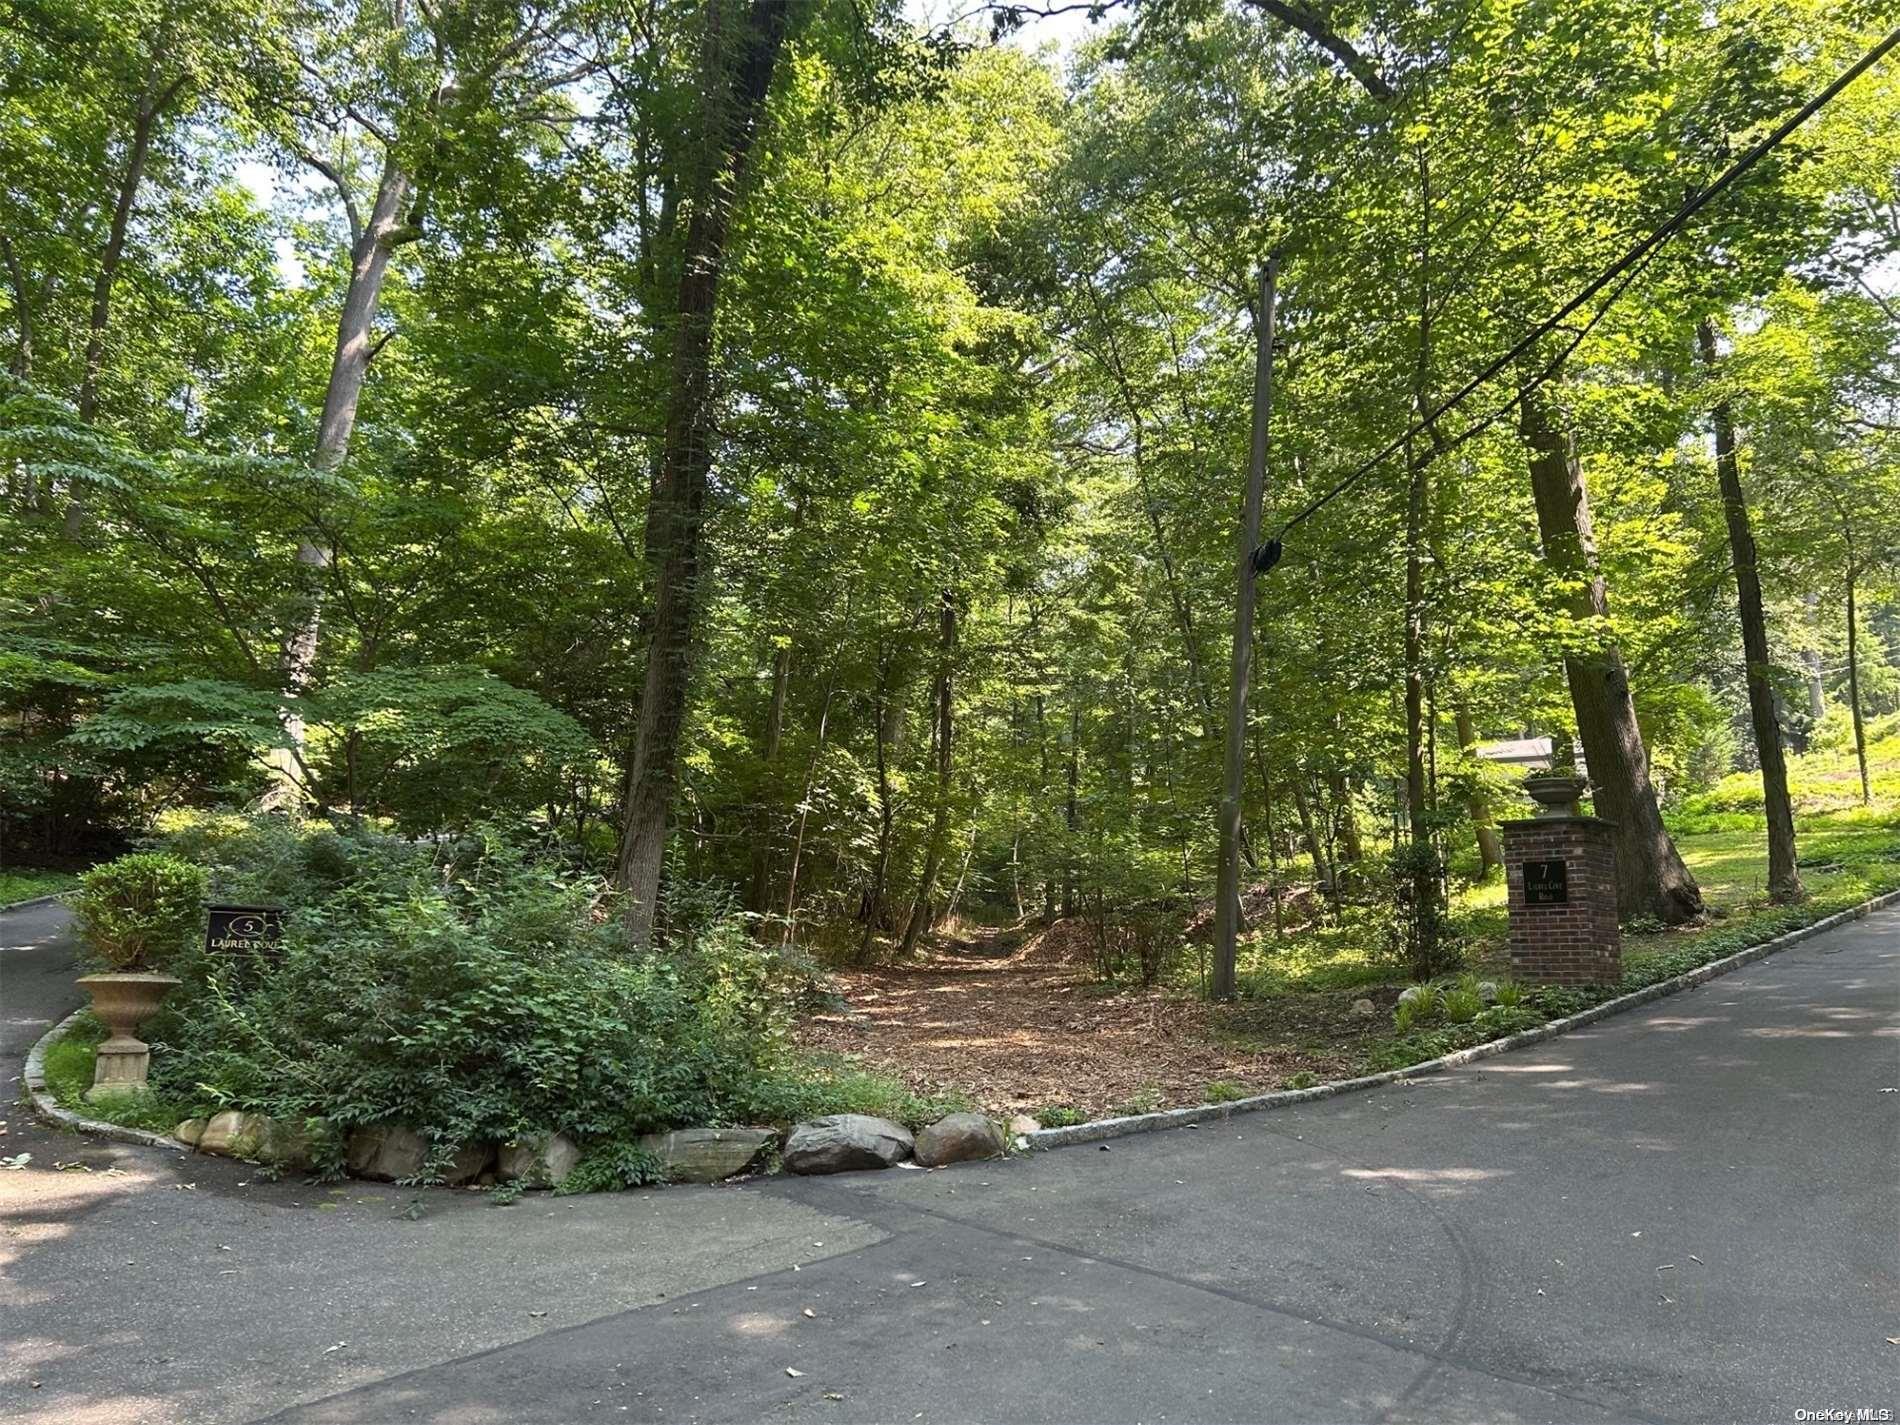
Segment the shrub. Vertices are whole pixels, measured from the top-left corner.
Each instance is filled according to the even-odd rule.
[[[805,978],[774,951],[758,946],[732,918],[706,925],[690,943],[644,953],[627,944],[610,891],[491,831],[437,846],[419,846],[371,831],[221,819],[175,826],[172,844],[202,856],[221,895],[267,898],[287,907],[285,950],[268,965],[191,956],[177,967],[186,982],[152,1024],[155,1081],[179,1096],[200,1089],[219,1103],[285,1117],[324,1117],[341,1130],[388,1120],[414,1127],[439,1148],[561,1130],[585,1143],[592,1163],[582,1183],[635,1183],[649,1170],[630,1145],[638,1134],[691,1125],[778,1122],[852,1108],[921,1123],[945,1107],[879,1075],[801,1058],[789,1043],[794,1000]]]
[[[81,879],[81,891],[73,902],[83,938],[92,956],[112,971],[129,972],[161,967],[184,949],[200,926],[207,888],[207,875],[201,868],[175,856],[153,851],[125,856],[87,872]]]
[[[1234,1081],[1221,1079],[1209,1082],[1203,1090],[1204,1101],[1210,1103],[1232,1102],[1247,1097],[1248,1091],[1245,1086]]]

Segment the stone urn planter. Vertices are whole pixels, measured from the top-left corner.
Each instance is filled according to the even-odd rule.
[[[1573,772],[1552,772],[1534,774],[1526,778],[1523,784],[1524,789],[1537,804],[1536,816],[1541,818],[1574,817],[1579,815],[1579,800],[1588,791],[1589,785],[1586,779]]]
[[[175,977],[154,973],[98,973],[80,977],[77,982],[91,994],[93,1014],[109,1027],[109,1037],[97,1048],[94,1085],[86,1092],[91,1100],[141,1089],[148,1082],[150,1046],[135,1036],[139,1025],[157,1011],[165,995],[181,982]]]

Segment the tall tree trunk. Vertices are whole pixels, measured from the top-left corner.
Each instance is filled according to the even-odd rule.
[[[1403,645],[1405,686],[1404,709],[1407,757],[1405,783],[1414,971],[1422,978],[1436,972],[1442,926],[1438,902],[1439,883],[1430,816],[1425,757],[1425,684],[1424,667],[1425,611],[1423,583],[1423,524],[1428,482],[1428,457],[1408,461],[1405,611]]]
[[[1858,665],[1858,621],[1856,596],[1857,570],[1853,563],[1850,547],[1850,560],[1846,575],[1847,667],[1850,712],[1863,806],[1872,804]]]
[[[17,343],[9,362],[9,373],[23,382],[31,377],[34,351],[33,296],[17,253],[6,234],[0,232],[0,259],[5,263],[17,333]],[[7,473],[8,502],[24,514],[36,513],[40,508],[39,486],[36,473],[23,462],[9,461]]]
[[[1735,575],[1746,665],[1746,686],[1763,787],[1769,849],[1768,887],[1771,900],[1784,904],[1802,898],[1784,749],[1774,693],[1756,545],[1740,477],[1731,408],[1725,396],[1715,401],[1712,412],[1717,468]],[[1713,323],[1705,317],[1696,328],[1701,359],[1711,378],[1719,377],[1720,366]]]
[[[0,260],[4,260],[12,296],[13,312],[18,335],[17,345],[9,363],[9,372],[23,381],[31,375],[34,349],[33,298],[23,267],[13,246],[6,234],[0,232]]]
[[[373,329],[387,272],[395,250],[410,189],[408,178],[392,154],[386,155],[367,224],[353,236],[350,279],[346,287],[311,467],[324,475],[340,470],[347,458],[368,367],[375,351]],[[302,697],[313,681],[320,640],[324,582],[334,554],[314,530],[300,539],[295,558],[295,591],[279,656],[280,687],[288,698]],[[281,806],[297,805],[307,794],[306,729],[302,716],[291,710],[283,717],[287,746],[274,751],[269,760],[275,784],[266,803]]]
[[[1341,860],[1348,864],[1359,863],[1364,857],[1364,849],[1358,825],[1352,789],[1344,772],[1333,771],[1326,774],[1326,783],[1331,795],[1339,830]]]
[[[696,638],[701,545],[715,425],[711,364],[717,298],[737,190],[758,131],[788,27],[790,0],[749,0],[739,36],[727,39],[721,0],[708,0],[701,103],[702,151],[695,176],[672,336],[673,352],[661,458],[647,515],[645,545],[653,580],[652,627],[636,739],[627,781],[626,814],[616,870],[630,940],[640,947],[650,943],[656,914],[668,819],[675,790]]]
[[[1318,834],[1306,785],[1306,774],[1296,767],[1290,784],[1301,829],[1301,835],[1309,854],[1317,881],[1331,894],[1335,877],[1327,859],[1322,841]]]
[[[760,812],[754,819],[751,874],[747,905],[754,914],[764,915],[770,906],[771,843],[769,798],[775,795],[776,773],[782,739],[784,713],[791,662],[790,643],[776,649],[773,662],[773,684],[761,751]]]
[[[796,933],[796,900],[799,874],[812,795],[821,758],[827,738],[829,713],[835,691],[836,672],[834,652],[834,667],[828,678],[812,752],[798,809],[799,813],[792,845],[784,907],[785,928],[782,943],[787,948],[794,944]]]
[[[939,659],[934,688],[937,771],[936,804],[924,865],[899,954],[908,955],[913,952],[922,933],[933,922],[931,904],[950,819],[953,760],[953,663],[957,634],[957,617],[953,590],[945,589],[941,597]]]
[[[1474,825],[1481,862],[1480,879],[1488,877],[1492,871],[1502,866],[1501,846],[1488,797],[1481,782],[1474,777],[1468,808]],[[1454,703],[1454,722],[1461,750],[1467,759],[1475,759],[1477,743],[1475,727],[1468,709],[1461,699]]]
[[[1045,696],[1039,692],[1035,695],[1035,705],[1040,771],[1039,786],[1047,788],[1050,783],[1050,769]],[[1056,917],[1055,881],[1045,860],[1042,883],[1043,901],[1042,921],[1046,925],[1052,925]]]
[[[1062,912],[1065,917],[1073,917],[1077,912],[1076,835],[1079,822],[1078,792],[1079,782],[1079,747],[1081,728],[1081,710],[1072,688],[1065,816],[1065,843]]]
[[[883,902],[889,875],[894,823],[894,807],[889,772],[888,704],[891,700],[887,665],[881,661],[877,694],[875,738],[879,825],[877,848],[873,873],[862,907],[864,929],[858,953],[859,963],[869,963],[874,946],[876,932],[883,914]]]
[[[1699,889],[1663,825],[1620,651],[1599,629],[1597,646],[1580,646],[1564,654],[1565,668],[1598,814],[1613,823],[1619,914],[1625,918],[1646,914],[1671,925],[1693,919],[1703,909]],[[1521,431],[1531,451],[1529,467],[1545,561],[1563,587],[1561,598],[1566,611],[1579,626],[1602,623],[1608,613],[1605,585],[1599,569],[1587,494],[1572,433],[1559,427],[1542,388],[1527,391],[1520,405]]]
[[[106,241],[94,279],[77,405],[79,421],[91,425],[97,414],[99,380],[103,366],[113,293],[123,256],[131,216],[137,200],[159,118],[181,90],[185,81],[182,75],[162,89],[152,88],[138,105]],[[64,535],[68,540],[77,538],[85,527],[86,505],[81,496],[71,497],[64,515]]]
[[[1239,867],[1243,825],[1244,768],[1257,589],[1254,560],[1259,538],[1269,445],[1278,259],[1270,257],[1260,271],[1255,312],[1256,357],[1252,398],[1250,459],[1236,549],[1236,597],[1219,822],[1219,856],[1210,996],[1217,1000],[1231,1000],[1236,994],[1237,939],[1241,926]]]

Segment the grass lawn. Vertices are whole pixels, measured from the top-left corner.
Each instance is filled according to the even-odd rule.
[[[0,869],[0,909],[19,902],[63,892],[77,885],[79,877],[73,872],[32,869]]]
[[[48,1089],[57,1103],[91,1118],[154,1132],[169,1133],[192,1112],[189,1105],[175,1104],[150,1091],[117,1096],[96,1102],[87,1101],[84,1094],[92,1086],[96,1048],[106,1038],[106,1027],[89,1013],[78,1019],[70,1030],[49,1046],[43,1065]]]

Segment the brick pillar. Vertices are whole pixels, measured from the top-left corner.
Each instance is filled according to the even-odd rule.
[[[1612,822],[1589,816],[1564,815],[1501,823],[1508,892],[1510,961],[1513,977],[1528,983],[1577,985],[1621,982],[1621,939],[1618,919]]]

